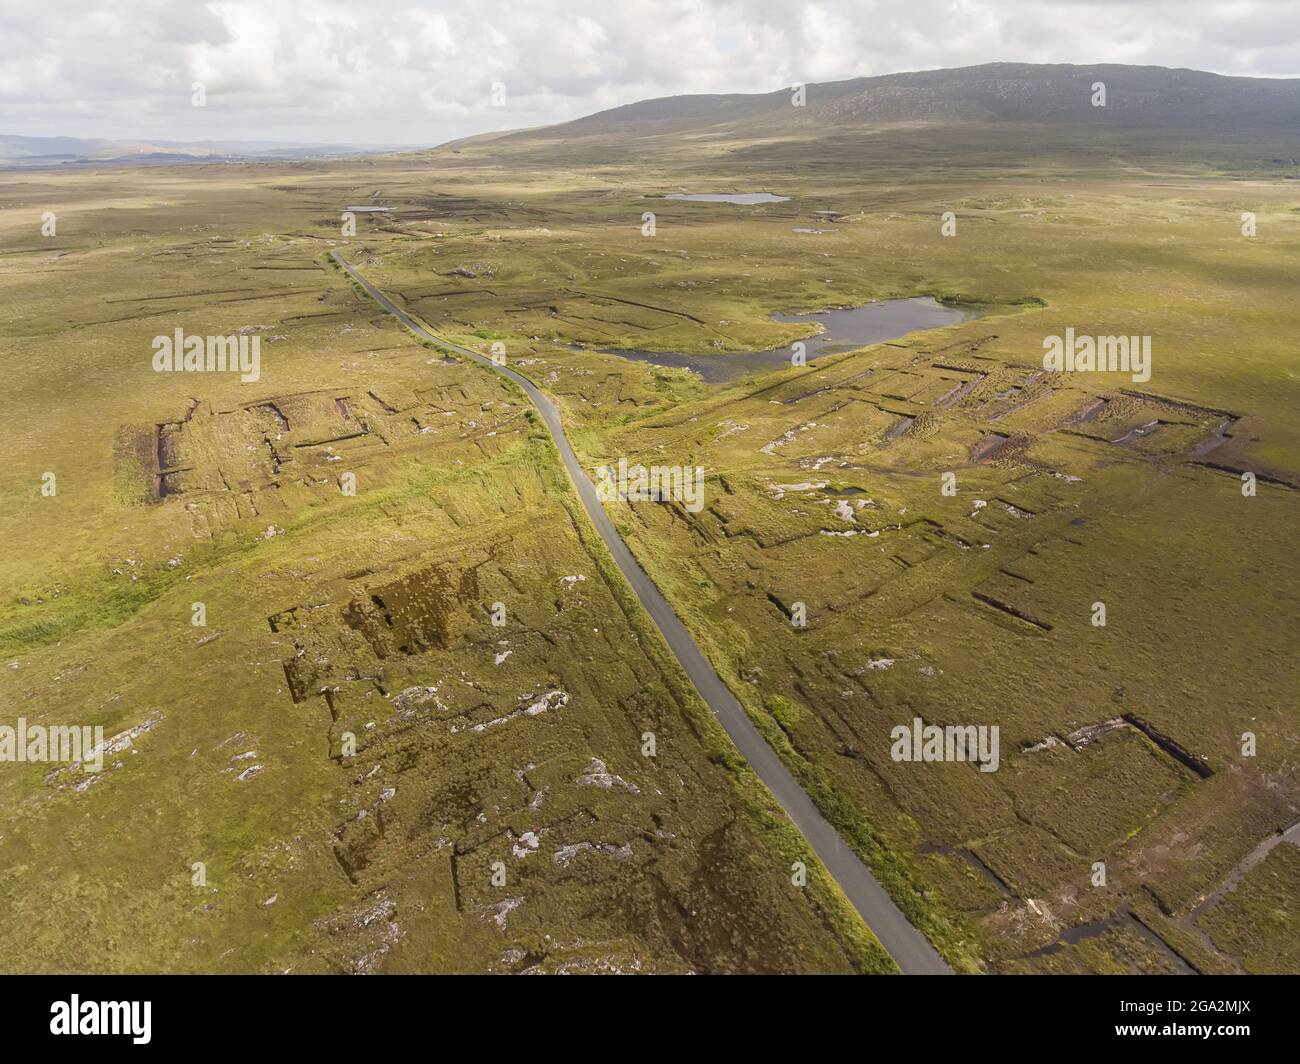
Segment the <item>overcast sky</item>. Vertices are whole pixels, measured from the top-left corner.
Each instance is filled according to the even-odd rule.
[[[178,140],[227,139],[434,145],[468,133],[552,123],[638,99],[683,93],[769,91],[787,84],[997,61],[1149,63],[1255,76],[1300,76],[1300,0],[782,0],[348,0],[4,0],[0,7],[0,133]],[[191,105],[195,82],[205,85],[206,106]],[[493,105],[493,82],[504,86],[504,106]]]

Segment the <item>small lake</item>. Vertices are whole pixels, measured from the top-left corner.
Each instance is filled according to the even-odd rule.
[[[957,324],[976,316],[973,311],[940,303],[931,296],[872,302],[861,307],[804,314],[773,314],[773,320],[785,323],[819,322],[824,328],[823,333],[804,339],[807,361],[811,365],[817,356],[840,353],[876,343],[900,338],[912,332]],[[691,369],[709,383],[727,382],[757,371],[789,367],[792,353],[791,347],[786,345],[775,349],[725,354],[693,354],[623,349],[600,352],[631,360],[666,367]]]
[[[667,194],[662,198],[698,202],[715,202],[748,205],[782,202],[788,201],[791,197],[775,195],[765,192],[758,193],[732,194],[719,193],[715,194]]]

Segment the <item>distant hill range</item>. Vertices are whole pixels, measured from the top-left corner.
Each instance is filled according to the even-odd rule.
[[[216,141],[179,142],[175,141],[125,141],[63,137],[34,137],[0,134],[0,168],[38,168],[117,165],[126,166],[251,161],[313,159],[380,154],[391,151],[406,150],[395,146],[356,145],[317,145],[280,142]]]
[[[1266,164],[1297,166],[1300,155],[1300,80],[1233,77],[1192,70],[1148,66],[996,63],[979,66],[894,74],[805,86],[803,106],[794,106],[792,87],[764,94],[689,95],[652,99],[607,110],[560,125],[468,139],[450,147],[462,150],[474,144],[497,151],[547,153],[557,143],[631,147],[645,138],[668,137],[686,150],[718,148],[727,142],[767,145],[764,154],[780,156],[779,142],[815,140],[824,143],[841,136],[861,138],[864,134],[931,134],[939,128],[980,133],[990,142],[1013,143],[1076,146],[1196,144],[1223,147],[1236,156],[1245,150]],[[1095,84],[1105,86],[1105,107],[1094,106]]]
[[[1129,157],[1146,154],[1220,164],[1300,170],[1300,79],[1245,78],[1154,66],[993,63],[980,66],[893,74],[805,85],[802,106],[793,106],[793,87],[762,94],[685,95],[640,101],[553,126],[471,137],[432,149],[433,153],[506,159],[527,157],[544,164],[567,165],[589,161],[649,161],[667,165],[673,158],[729,157],[738,162],[794,164],[798,160],[923,162],[983,151],[986,161],[1004,163],[1018,154],[1115,152]],[[410,146],[336,145],[233,141],[128,141],[0,135],[0,168],[170,164],[323,159],[411,151]],[[1105,85],[1105,107],[1094,106],[1095,84]]]

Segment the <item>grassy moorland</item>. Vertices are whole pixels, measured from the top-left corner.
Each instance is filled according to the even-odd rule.
[[[637,502],[612,511],[631,546],[779,752],[950,963],[963,971],[1294,971],[1293,846],[1283,843],[1208,909],[1198,909],[1260,842],[1300,819],[1295,759],[1299,574],[1291,545],[1300,505],[1294,282],[1300,263],[1300,191],[1289,145],[1241,136],[1057,133],[981,125],[844,129],[735,115],[719,128],[584,126],[559,134],[482,138],[414,156],[363,162],[0,176],[0,255],[6,388],[0,695],[8,715],[139,730],[99,781],[81,791],[43,766],[4,766],[0,789],[14,815],[0,836],[0,894],[16,917],[0,940],[13,968],[121,970],[887,970],[889,962],[816,868],[808,891],[789,885],[801,847],[688,689],[591,537],[523,400],[490,375],[418,344],[324,263],[335,246],[396,300],[448,338],[504,356],[558,399],[583,458],[705,467],[705,509]],[[769,315],[931,294],[974,311],[965,323],[723,384],[607,354],[621,347],[711,355],[789,344],[810,332]],[[180,326],[193,335],[252,329],[263,339],[261,379],[152,373],[150,339]],[[910,720],[1000,727],[1000,769],[892,761],[889,732]],[[1043,338],[1064,332],[1152,337],[1152,376],[1042,373]],[[768,190],[790,199],[757,207],[673,201],[665,193]],[[355,235],[340,232],[342,207],[369,204],[391,211],[357,215]],[[41,212],[57,213],[58,236],[40,236]]]
[[[522,398],[488,375],[418,345],[326,265],[344,189],[293,190],[301,174],[220,166],[201,170],[15,177],[2,183],[7,439],[3,470],[6,597],[0,610],[4,720],[101,726],[113,742],[102,776],[9,762],[0,777],[8,817],[0,838],[0,895],[10,916],[0,937],[10,970],[175,971],[891,971],[890,962],[729,747],[576,517],[555,457]],[[251,332],[261,338],[261,378],[153,372],[151,340],[179,326],[194,335]],[[795,860],[812,865],[806,889],[790,883]],[[40,215],[54,210],[58,234],[41,237]],[[55,494],[41,494],[44,473],[55,473]]]
[[[1294,778],[1296,574],[1285,531],[1297,516],[1300,444],[1293,416],[1300,384],[1288,350],[1296,316],[1286,292],[1300,259],[1300,197],[1287,179],[1150,160],[1066,159],[1030,177],[967,165],[958,179],[896,180],[690,162],[648,183],[634,166],[549,174],[545,196],[487,157],[474,172],[476,194],[488,198],[495,180],[524,222],[510,227],[484,212],[470,238],[454,223],[413,221],[407,242],[372,235],[370,273],[436,328],[486,351],[493,342],[562,400],[592,467],[620,458],[706,467],[710,502],[700,515],[672,505],[620,506],[617,518],[634,548],[761,724],[910,912],[958,965],[998,970],[1240,970],[1245,960],[1200,938],[1184,919],[1258,841],[1299,819]],[[718,352],[786,344],[801,333],[767,315],[920,294],[960,301],[980,311],[969,323],[731,385],[705,386],[689,375],[568,348]],[[926,722],[999,724],[1004,762],[996,775],[961,766],[897,764],[888,757],[890,728],[919,714]],[[1151,380],[1110,373],[1041,374],[1042,340],[1069,327],[1079,334],[1151,336]],[[790,202],[749,207],[653,200],[665,191],[766,191],[791,196]],[[473,144],[430,160],[450,197]],[[781,609],[798,600],[809,608],[809,627],[794,630]],[[843,215],[807,235],[812,210]],[[939,235],[945,210],[958,215],[957,236]],[[1256,495],[1242,496],[1240,472],[1259,477]],[[957,495],[941,494],[942,473],[956,472]],[[655,236],[640,233],[644,210],[656,211]],[[1243,211],[1256,215],[1256,236],[1241,233]],[[1256,735],[1257,755],[1242,756],[1243,733]],[[1091,623],[1098,601],[1108,610],[1105,628]],[[1096,862],[1106,864],[1106,886],[1093,886]],[[398,179],[380,196],[402,203]]]

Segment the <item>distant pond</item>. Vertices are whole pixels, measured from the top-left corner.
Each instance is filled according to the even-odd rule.
[[[667,194],[662,198],[700,202],[720,202],[747,205],[782,202],[788,201],[791,197],[775,195],[766,192],[737,194],[727,193],[697,194]]]

